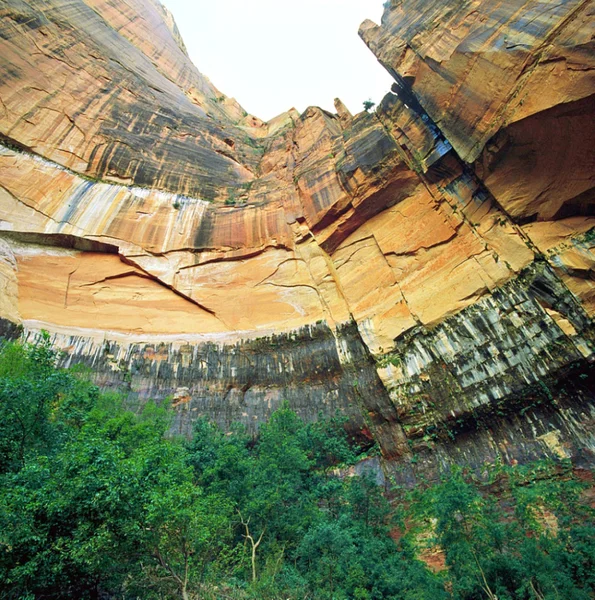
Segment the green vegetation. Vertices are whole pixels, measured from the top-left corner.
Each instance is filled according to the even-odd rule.
[[[408,496],[410,509],[404,512],[409,520],[410,528],[407,536],[410,544],[425,538],[425,545],[438,544],[444,550],[445,566],[445,580],[453,598],[469,600],[549,600],[560,599],[589,600],[595,592],[595,525],[593,510],[579,500],[585,485],[573,475],[569,464],[537,463],[528,467],[492,467],[483,474],[491,478],[487,484],[481,484],[459,470],[454,470],[441,484],[415,491]]]
[[[233,188],[228,188],[228,196],[225,200],[224,204],[226,205],[224,206],[235,206],[241,203],[241,199],[237,196],[236,197],[237,190]]]
[[[368,112],[375,106],[375,102],[371,101],[371,99],[369,99],[363,102],[363,104],[364,110]]]
[[[336,469],[355,464],[359,450],[350,443],[339,417],[306,425],[286,406],[276,411],[255,440],[240,427],[227,434],[206,420],[197,420],[191,441],[168,435],[173,412],[150,403],[136,413],[125,410],[118,395],[100,393],[82,369],[56,369],[56,356],[46,335],[36,344],[4,343],[0,348],[0,599],[67,598],[180,599],[372,599],[435,600],[447,599],[552,600],[562,598],[585,600],[595,591],[595,547],[592,514],[578,502],[582,486],[561,466],[492,471],[483,477],[500,490],[498,503],[485,491],[489,488],[456,471],[439,485],[408,491],[394,490],[392,507],[373,481],[365,477],[339,477]],[[448,568],[434,574],[416,558],[426,545],[441,544]],[[401,541],[397,543],[388,535],[400,521]]]
[[[402,359],[400,355],[388,353],[381,357],[377,361],[377,365],[382,368],[386,368],[389,364],[393,366],[398,367],[402,366]]]

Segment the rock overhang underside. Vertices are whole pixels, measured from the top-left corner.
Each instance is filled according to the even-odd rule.
[[[293,109],[264,124],[218,90],[190,61],[172,20],[154,0],[135,0],[120,6],[105,0],[9,2],[0,9],[0,312],[5,330],[15,323],[28,340],[45,328],[65,353],[63,361],[89,363],[100,386],[125,389],[132,401],[173,397],[177,431],[189,434],[194,418],[206,414],[224,426],[238,420],[255,429],[285,399],[305,419],[341,411],[361,440],[378,441],[388,470],[405,481],[418,472],[436,472],[454,462],[478,465],[499,456],[521,462],[548,455],[593,464],[595,260],[595,101],[592,2],[500,3],[405,0],[387,4],[381,26],[364,22],[359,34],[396,82],[375,112],[352,115],[337,101],[337,115],[312,107],[300,115]]]

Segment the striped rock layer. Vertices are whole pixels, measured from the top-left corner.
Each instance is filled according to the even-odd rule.
[[[155,0],[7,0],[0,8],[0,311],[3,329],[32,339],[44,328],[65,352],[64,362],[89,363],[100,386],[124,389],[131,402],[173,397],[177,431],[188,434],[196,417],[206,415],[225,426],[240,420],[254,430],[284,399],[307,420],[339,410],[362,441],[379,442],[386,469],[404,481],[460,461],[475,465],[499,457],[510,462],[549,456],[595,463],[594,313],[595,309],[595,60],[593,50],[595,4],[591,1],[394,0],[387,4],[381,25],[364,21],[359,34],[396,81],[376,111],[352,116],[338,100],[335,115],[314,107],[300,115],[293,109],[264,124],[226,96],[192,65],[170,13]]]

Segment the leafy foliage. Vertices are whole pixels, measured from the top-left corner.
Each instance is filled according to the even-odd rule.
[[[375,102],[373,102],[373,101],[369,99],[363,102],[363,106],[365,111],[368,112],[375,106]]]
[[[595,527],[593,510],[579,500],[585,485],[573,476],[569,465],[555,465],[551,463],[538,463],[528,467],[498,468],[496,482],[500,489],[499,500],[482,490],[485,486],[460,470],[455,470],[440,484],[424,490],[416,490],[410,499],[412,508],[408,517],[416,523],[409,535],[414,539],[423,529],[431,531],[430,544],[438,544],[444,551],[448,569],[446,578],[454,598],[465,600],[488,598],[492,600],[545,600],[561,598],[580,600],[591,598],[595,592],[594,578],[590,574],[594,571]]]
[[[457,470],[439,484],[410,491],[394,490],[392,506],[371,477],[345,477],[346,468],[356,463],[360,450],[350,443],[340,417],[305,424],[284,404],[254,438],[239,426],[226,434],[205,419],[197,420],[191,440],[170,437],[171,411],[149,402],[139,414],[127,411],[118,395],[101,394],[82,369],[56,369],[56,356],[46,335],[35,344],[4,344],[0,349],[0,598],[113,598],[153,600],[171,598],[422,600],[428,599],[585,600],[595,592],[595,546],[592,514],[580,500],[583,486],[565,466],[547,465],[492,471],[492,485],[499,485],[498,501],[484,484]],[[426,546],[440,545],[448,568],[433,574],[417,557]],[[399,529],[399,543],[390,536]]]

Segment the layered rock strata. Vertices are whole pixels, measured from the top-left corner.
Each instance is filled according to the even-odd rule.
[[[288,112],[264,124],[216,89],[190,62],[171,16],[154,0],[9,2],[0,9],[0,317],[21,326],[29,340],[43,327],[66,352],[65,362],[85,362],[94,369],[98,383],[127,390],[130,402],[173,397],[177,432],[189,433],[193,419],[205,413],[225,427],[238,420],[255,429],[285,399],[306,419],[340,410],[362,440],[378,440],[391,475],[409,481],[417,471],[433,472],[456,460],[476,464],[499,455],[512,462],[543,456],[570,457],[587,465],[594,462],[593,314],[595,310],[594,113],[593,2],[517,3],[392,1],[379,27],[366,21],[359,33],[396,82],[375,113],[352,115],[338,100],[336,116],[317,108]]]

